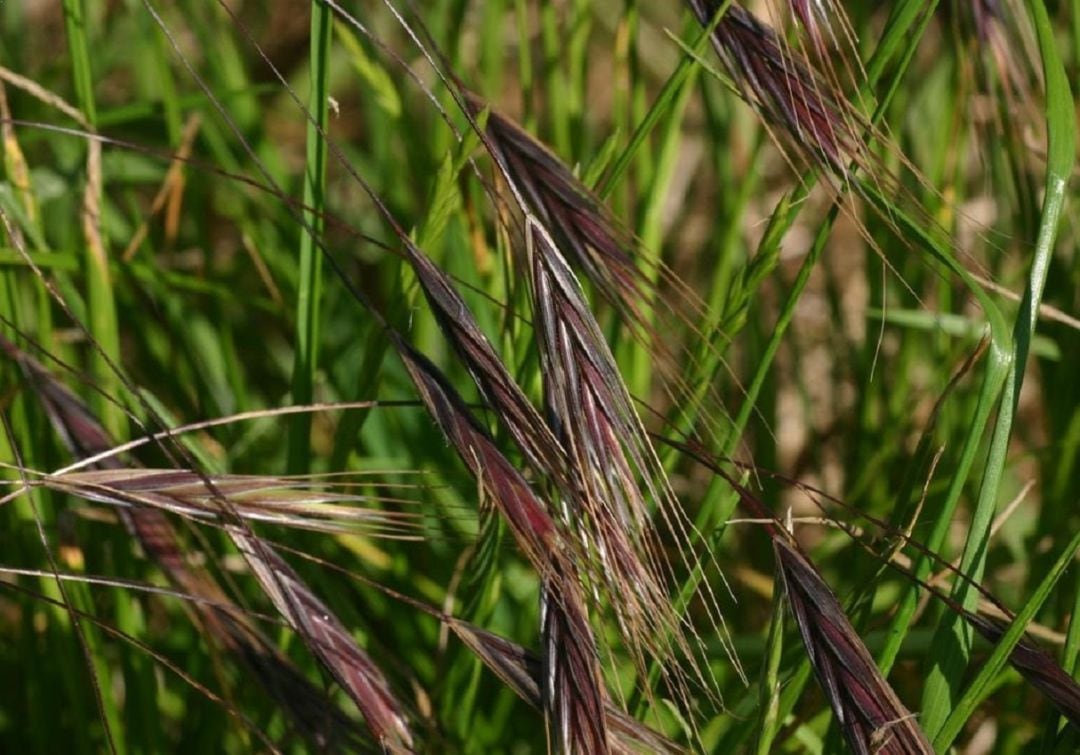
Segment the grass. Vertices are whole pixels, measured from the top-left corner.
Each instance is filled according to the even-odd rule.
[[[328,151],[323,136],[327,131],[329,115],[328,66],[331,43],[331,10],[317,3],[311,9],[310,58],[311,83],[308,107],[315,119],[307,125],[307,148],[303,190],[306,222],[312,231],[301,235],[298,265],[297,332],[292,392],[293,402],[299,406],[313,401],[313,386],[318,370],[318,349],[321,317],[322,257],[313,240],[323,229]],[[290,449],[288,466],[290,473],[297,474],[307,471],[311,426],[310,415],[302,414],[293,417],[289,430]]]
[[[1080,581],[1075,569],[1080,443],[1079,259],[1073,215],[1080,35],[1075,3],[901,0],[881,8],[869,3],[460,0],[308,4],[60,0],[0,4],[0,333],[12,346],[0,367],[1,457],[8,496],[0,513],[0,671],[0,749],[34,752],[309,751],[590,752],[622,747],[641,752],[1071,752],[1076,746]],[[157,440],[58,474],[94,450],[157,433]]]

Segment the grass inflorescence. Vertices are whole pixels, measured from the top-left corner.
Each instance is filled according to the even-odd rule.
[[[903,0],[882,6],[836,0],[533,2],[529,0],[264,3],[62,0],[0,4],[0,502],[0,670],[0,749],[24,752],[809,752],[1070,752],[1080,745],[1080,579],[1075,572],[1080,484],[1080,264],[1072,218],[1080,37],[1075,4],[1011,0]]]

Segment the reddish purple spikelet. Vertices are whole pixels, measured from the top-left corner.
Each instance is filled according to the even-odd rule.
[[[182,546],[173,525],[162,510],[136,502],[134,506],[118,509],[120,518],[150,559],[157,563],[176,587],[197,599],[193,604],[208,634],[247,665],[271,696],[280,702],[305,737],[321,749],[356,746],[352,723],[259,631],[206,570],[193,566]],[[76,458],[86,459],[115,447],[112,439],[88,407],[38,362],[0,335],[0,346],[19,366],[43,406],[55,431]],[[109,456],[90,466],[102,471],[84,473],[84,477],[99,476],[98,484],[63,482],[60,489],[89,498],[111,495],[113,501],[123,501],[133,493],[150,490],[164,476],[181,476],[190,483],[198,475],[180,470],[145,473],[127,469],[117,457]],[[100,484],[126,472],[136,473],[127,483],[131,489]]]
[[[684,658],[693,658],[682,626],[663,585],[672,567],[656,555],[660,534],[651,509],[676,542],[687,543],[689,529],[585,295],[570,265],[574,263],[629,322],[649,332],[641,307],[650,284],[638,270],[630,253],[637,243],[553,153],[505,117],[486,108],[481,98],[462,88],[466,106],[474,115],[486,110],[485,144],[509,189],[519,224],[514,230],[514,249],[528,278],[542,376],[546,420],[566,459],[568,485],[560,483],[564,521],[585,558],[578,563],[594,585],[603,587],[627,644],[643,667],[649,658],[672,659],[675,647]],[[686,562],[697,562],[696,553],[687,548]],[[709,603],[710,617],[716,622],[719,610]],[[683,681],[665,677],[678,686]]]
[[[585,273],[609,302],[634,321],[641,321],[640,302],[645,296],[645,284],[628,250],[635,248],[635,240],[612,216],[603,204],[556,155],[506,117],[492,110],[487,118],[487,131],[494,157],[507,173],[510,180],[568,258]],[[474,115],[484,109],[486,103],[466,89],[463,93],[467,104]]]
[[[504,638],[457,619],[448,619],[449,627],[468,648],[515,693],[532,706],[539,709],[543,706],[541,687],[544,677],[542,660],[528,650]],[[613,752],[654,753],[662,755],[679,755],[686,750],[649,727],[637,721],[619,709],[609,700],[604,711],[605,723],[616,741],[611,744]]]
[[[590,476],[571,464],[563,446],[513,380],[447,276],[421,251],[406,241],[406,254],[441,328],[499,418],[512,435],[534,469],[553,480],[567,503],[575,507],[572,529],[580,534],[584,528],[590,533],[573,544],[578,564],[593,564],[592,578],[599,584],[605,584],[622,623],[638,627],[663,614],[667,597],[659,590],[631,544],[628,531],[641,529],[588,505],[597,495],[596,488],[588,488]],[[551,711],[552,737],[563,750],[596,751],[606,734],[593,724],[601,719],[593,708],[602,701],[602,696],[574,694],[574,679],[589,678],[595,650],[592,643],[573,643],[575,637],[590,637],[584,605],[565,577],[547,580],[544,590],[543,627],[545,669],[544,708]],[[540,514],[549,510],[523,492],[515,473],[489,444],[479,429],[447,412],[448,386],[440,385],[431,366],[421,363],[408,348],[398,344],[409,371],[441,425],[455,447],[469,450],[461,455],[478,479],[489,478],[485,485],[510,522],[524,551],[531,553],[541,573],[560,571],[561,557],[553,561],[540,558],[552,548],[554,521],[544,522]],[[615,471],[623,458],[609,453],[620,445],[609,423],[601,415],[595,395],[587,401],[585,421],[593,427],[593,437],[604,437],[607,456],[593,464]],[[589,365],[579,391],[562,383],[545,385],[550,401],[600,384],[598,367]],[[593,324],[589,312],[567,309],[580,334]],[[620,473],[624,479],[632,479],[624,464]],[[574,735],[581,739],[577,747],[571,747]],[[601,564],[592,563],[597,550]]]
[[[575,568],[565,552],[554,520],[517,469],[512,466],[469,412],[461,398],[433,364],[406,344],[395,332],[390,335],[426,407],[446,437],[508,523],[520,548],[543,578],[542,607],[543,662],[545,681],[541,698],[559,752],[608,753],[607,730],[602,713],[606,701],[593,634],[586,615]]]
[[[229,526],[230,533],[252,567],[277,609],[308,644],[327,670],[355,702],[377,742],[389,753],[413,753],[413,741],[404,710],[391,691],[389,683],[381,671],[359,646],[339,619],[314,593],[291,567],[266,544],[245,530]]]
[[[405,245],[406,256],[414,271],[441,331],[448,339],[484,396],[524,454],[529,464],[541,474],[551,476],[564,491],[571,485],[565,453],[539,413],[516,383],[477,322],[473,314],[443,271],[407,239]]]
[[[1024,636],[1010,653],[1009,662],[1026,681],[1045,695],[1072,725],[1080,730],[1080,686],[1074,678],[1065,671],[1059,663],[1030,637]],[[1007,622],[971,612],[965,612],[965,618],[988,642],[998,643],[1008,628]]]
[[[869,652],[849,621],[839,601],[808,558],[800,549],[767,506],[740,483],[694,446],[674,442],[673,446],[682,450],[728,482],[738,495],[740,507],[751,517],[763,520],[765,530],[772,540],[777,572],[815,674],[828,699],[849,746],[860,755],[887,753],[892,755],[933,754],[933,749],[915,720],[880,673]]]
[[[713,45],[732,78],[742,87],[745,96],[769,122],[782,127],[792,145],[816,162],[821,162],[843,175],[847,170],[847,163],[858,156],[858,136],[853,125],[859,120],[848,106],[832,93],[831,87],[785,48],[775,31],[739,5],[731,5],[712,33]],[[720,0],[686,0],[702,25],[708,25],[721,6]],[[812,18],[811,9],[805,8],[806,18]]]
[[[618,516],[627,532],[637,536],[647,528],[648,514],[631,467],[647,473],[652,471],[645,456],[649,451],[636,442],[643,431],[604,337],[589,309],[575,277],[548,235],[539,226],[527,221],[526,248],[533,293],[534,324],[539,342],[545,399],[556,434],[563,437],[578,470],[585,470],[583,484],[596,501],[606,502],[605,508]],[[631,459],[624,456],[624,444]]]
[[[595,678],[598,672],[595,649],[591,642],[582,642],[583,638],[591,638],[592,633],[587,621],[585,609],[575,585],[564,577],[549,580],[544,586],[541,605],[542,679],[541,692],[544,710],[548,712],[549,730],[559,753],[608,753],[604,697],[580,686],[582,682]]]
[[[161,509],[148,505],[156,495],[164,507],[177,500],[162,491],[170,486],[207,484],[206,477],[184,470],[127,471],[117,457],[108,457],[95,465],[103,469],[73,478],[53,478],[60,488],[84,497],[133,504],[130,508],[119,508],[121,518],[149,556],[155,560],[178,587],[202,600],[196,603],[205,624],[217,639],[244,659],[299,722],[300,728],[322,746],[346,743],[352,736],[333,731],[349,726],[345,717],[324,698],[252,625],[207,572],[190,567],[173,526]],[[316,597],[293,570],[267,545],[245,528],[229,525],[230,534],[246,556],[274,604],[359,707],[376,739],[391,752],[411,752],[411,737],[403,710],[392,695],[386,680],[325,604]],[[0,336],[0,347],[20,366],[42,402],[56,430],[75,455],[85,459],[113,447],[113,441],[88,408],[34,360]],[[259,483],[248,481],[240,484],[246,490]],[[219,497],[222,491],[205,491]]]
[[[499,450],[472,416],[456,392],[432,363],[414,350],[394,333],[390,335],[429,412],[471,472],[490,494],[511,527],[520,547],[541,573],[548,572],[558,544],[556,528],[546,509],[524,479]]]
[[[773,542],[778,571],[791,609],[815,673],[828,699],[849,746],[859,755],[933,753],[933,749],[911,714],[882,677],[869,653],[851,625],[837,599],[805,556],[779,536]]]

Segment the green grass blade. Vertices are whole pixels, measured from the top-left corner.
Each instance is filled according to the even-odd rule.
[[[1028,357],[1037,322],[1038,310],[1052,258],[1069,177],[1075,162],[1076,139],[1073,101],[1047,12],[1041,0],[1029,2],[1038,37],[1046,85],[1046,108],[1048,151],[1046,183],[1039,229],[1029,279],[1013,331],[1013,353],[1009,355],[1010,369],[1006,380],[984,475],[970,524],[959,569],[973,580],[980,580],[984,571],[990,530],[997,507],[999,490],[1005,467],[1011,434]],[[945,614],[931,649],[931,668],[924,694],[923,722],[929,736],[938,741],[956,736],[942,730],[947,718],[955,722],[959,711],[955,698],[972,646],[972,630],[958,617]],[[968,610],[975,608],[979,595],[971,584],[962,581],[954,593],[954,597]],[[975,698],[965,697],[965,702],[973,707]]]
[[[304,230],[301,234],[298,264],[299,274],[296,309],[297,326],[292,381],[292,402],[297,405],[311,403],[318,366],[322,292],[322,254],[316,239],[322,232],[327,174],[328,148],[324,135],[327,131],[329,114],[329,66],[332,12],[324,3],[316,2],[311,4],[310,47],[309,57],[311,90],[308,105],[312,118],[308,120],[306,134],[306,164],[303,182]],[[310,465],[311,414],[301,413],[290,418],[289,435],[288,469],[291,474],[305,473]]]
[[[732,1],[727,0],[719,9],[709,25],[700,31],[690,48],[694,54],[687,54],[682,57],[678,65],[666,81],[644,117],[639,123],[633,133],[628,144],[603,179],[603,183],[596,188],[600,198],[607,198],[617,186],[639,150],[663,117],[677,104],[681,92],[690,82],[690,73],[701,65],[700,56],[708,46],[711,33],[723,17]]]
[[[945,752],[952,744],[985,695],[988,688],[1007,663],[1010,652],[1023,637],[1028,625],[1045,603],[1066,569],[1072,564],[1080,550],[1080,533],[1076,533],[1070,540],[1047,573],[1015,617],[1007,630],[990,655],[981,665],[977,675],[949,713],[933,740],[935,750]]]

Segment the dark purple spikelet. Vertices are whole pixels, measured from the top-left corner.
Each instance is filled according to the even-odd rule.
[[[619,224],[603,204],[554,153],[502,114],[490,109],[486,126],[493,155],[530,209],[550,232],[570,261],[584,272],[608,301],[630,319],[641,321],[640,302],[645,298],[646,284],[630,253],[637,245],[632,235]],[[474,116],[487,106],[477,95],[465,90],[462,95]]]
[[[893,755],[932,754],[933,749],[915,720],[880,673],[869,652],[849,621],[839,601],[807,556],[803,554],[771,510],[747,488],[720,467],[710,456],[694,444],[671,443],[725,480],[738,494],[740,508],[749,516],[763,521],[765,530],[772,540],[777,573],[813,669],[850,747],[857,755],[875,755],[886,753]]]
[[[561,753],[608,753],[606,725],[602,714],[606,699],[593,634],[587,619],[576,570],[564,547],[555,521],[518,470],[502,454],[437,368],[394,333],[390,336],[427,410],[509,525],[518,545],[544,580],[542,611],[543,664],[545,677],[541,698],[549,726]]]
[[[1080,728],[1080,686],[1072,676],[1065,671],[1059,663],[1030,637],[1024,636],[1009,654],[1009,662],[1031,686],[1039,690],[1074,727]],[[1008,628],[1008,622],[968,611],[963,611],[964,618],[989,642],[998,643]]]
[[[136,501],[136,505],[117,509],[120,518],[148,556],[162,569],[174,586],[193,598],[199,620],[212,639],[239,659],[288,713],[299,731],[320,750],[357,747],[353,723],[317,688],[255,627],[241,608],[234,603],[207,570],[193,565],[165,511]],[[0,335],[0,347],[19,366],[45,411],[54,430],[75,458],[87,459],[115,447],[115,443],[88,407],[34,359]],[[130,500],[131,491],[99,484],[112,477],[130,472],[128,484],[145,489],[153,483],[149,476],[159,476],[126,467],[116,456],[108,456],[90,466],[106,476],[96,483],[63,481],[60,488],[87,498],[112,496],[113,501]],[[190,483],[195,473],[170,470],[159,474],[182,474]]]
[[[705,314],[705,307],[692,289],[674,273],[642,251],[638,240],[554,152],[506,116],[487,107],[479,96],[462,87],[461,92],[465,105],[475,117],[487,109],[485,144],[513,192],[515,200],[544,227],[554,245],[574,269],[590,281],[605,301],[617,310],[635,338],[649,345],[665,378],[684,391],[682,364],[677,364],[672,347],[652,320],[661,309],[667,311],[683,325],[692,325],[686,314],[696,318]],[[640,267],[653,266],[658,280],[652,280]],[[663,296],[658,295],[661,284],[669,289]]]
[[[349,695],[361,712],[376,742],[389,753],[410,753],[414,751],[412,736],[404,709],[393,694],[388,681],[366,652],[361,649],[343,624],[276,552],[245,529],[231,526],[227,528],[277,609],[303,639],[324,667]]]
[[[888,523],[836,498],[827,495],[816,489],[795,483],[797,487],[815,495],[819,494],[870,523],[883,532],[899,536],[917,551],[939,564],[976,590],[987,604],[997,610],[996,614],[969,610],[931,581],[927,582],[893,559],[888,562],[893,570],[924,589],[939,600],[950,610],[963,619],[989,643],[996,644],[1003,638],[1015,616],[993,593],[980,583],[969,578],[955,566],[912,538],[898,531]],[[1010,652],[1008,661],[1031,686],[1043,693],[1072,725],[1080,729],[1080,685],[1054,657],[1041,648],[1033,637],[1024,634]],[[846,525],[843,530],[870,552],[878,555],[876,551],[856,536]],[[974,361],[973,354],[957,374],[964,374]],[[827,511],[815,497],[815,502],[827,516]],[[750,509],[761,512],[752,503]]]
[[[648,510],[633,473],[642,471],[646,485],[651,485],[650,447],[611,353],[573,273],[543,227],[526,220],[526,256],[533,292],[534,325],[539,345],[546,404],[556,435],[562,437],[576,468],[585,471],[583,482],[593,498],[619,519],[625,531],[637,535],[647,527]]]
[[[549,572],[559,544],[557,529],[545,506],[533,492],[518,470],[509,462],[474,418],[456,391],[445,379],[437,367],[407,344],[394,332],[391,337],[426,408],[465,464],[492,499],[510,526],[521,549],[542,575]]]
[[[596,584],[606,584],[609,599],[621,620],[639,627],[647,616],[663,616],[667,608],[667,600],[642,562],[624,525],[587,505],[598,493],[585,487],[589,484],[571,464],[561,443],[512,378],[462,299],[445,275],[422,251],[406,242],[406,252],[443,333],[448,338],[502,424],[507,428],[535,470],[554,481],[564,500],[574,506],[585,522],[572,526],[572,530],[588,529],[588,536],[577,539],[578,564],[594,564],[591,575]],[[622,459],[607,456],[596,464],[618,464]],[[592,421],[598,432],[606,424],[595,416]],[[617,442],[608,428],[608,446],[617,446]],[[623,469],[623,477],[629,477],[629,470]],[[555,390],[568,390],[567,386],[558,386]]]
[[[513,229],[514,249],[528,278],[541,368],[546,419],[567,460],[570,486],[560,485],[564,521],[589,559],[581,562],[595,585],[603,586],[628,644],[638,657],[669,658],[675,645],[690,657],[683,633],[663,585],[671,566],[656,557],[659,533],[650,508],[655,505],[659,521],[677,541],[685,543],[689,529],[586,297],[570,264],[583,271],[631,324],[646,327],[641,304],[652,297],[646,295],[647,281],[636,267],[632,253],[635,241],[553,153],[501,114],[488,110],[484,140],[513,198],[520,224]],[[487,108],[479,97],[462,88],[466,106],[475,115]],[[689,548],[687,561],[696,560]]]
[[[406,252],[439,324],[485,396],[535,469],[555,482],[565,501],[575,505],[588,523],[572,528],[580,532],[582,526],[589,528],[589,536],[577,539],[578,564],[596,564],[591,574],[596,584],[606,584],[609,598],[624,625],[641,626],[648,616],[663,616],[667,601],[642,563],[623,526],[581,503],[586,495],[581,488],[587,484],[570,464],[562,445],[511,377],[460,296],[440,269],[418,249],[407,243]],[[516,528],[520,540],[530,549],[547,547],[545,543],[535,542],[527,527]],[[537,521],[537,513],[518,512],[513,514],[516,521]],[[463,433],[458,433],[461,442],[471,443]],[[593,542],[601,543],[598,548],[589,548]],[[598,427],[603,423],[594,418],[593,423]],[[609,445],[616,442],[609,436]]]
[[[636,627],[669,613],[666,598],[633,542],[645,526],[644,504],[628,464],[622,455],[619,437],[630,437],[636,420],[617,374],[608,365],[614,363],[582,298],[566,291],[576,292],[576,281],[564,266],[552,273],[551,251],[535,255],[543,270],[534,277],[544,289],[559,290],[552,296],[557,310],[543,310],[542,320],[564,326],[568,320],[577,340],[567,358],[573,360],[574,374],[564,381],[567,371],[560,361],[549,360],[550,350],[542,350],[546,375],[554,376],[545,382],[545,392],[552,417],[577,417],[591,429],[588,434],[579,426],[558,438],[517,386],[446,275],[420,250],[406,242],[406,253],[442,330],[472,374],[481,391],[537,471],[553,480],[575,513],[567,518],[571,529],[581,535],[577,543],[583,563],[595,565],[590,573],[597,584],[604,584],[623,626]],[[595,474],[582,471],[601,469],[620,485],[598,486]],[[604,406],[621,409],[620,425],[613,425]],[[539,326],[538,333],[548,334],[553,326]],[[552,278],[562,278],[563,284],[553,287]],[[675,624],[673,617],[666,616],[669,629]],[[584,374],[578,374],[577,365],[584,365]],[[587,350],[594,358],[583,358]],[[601,437],[601,444],[589,442]],[[583,440],[575,445],[566,441]]]
[[[826,695],[849,746],[859,755],[933,753],[933,749],[915,720],[880,674],[871,656],[851,625],[837,599],[805,556],[779,536],[773,539],[777,567],[791,609],[815,673]]]
[[[439,326],[470,373],[484,397],[511,435],[531,466],[539,473],[551,477],[564,491],[571,486],[565,453],[537,410],[514,380],[477,322],[473,314],[443,271],[423,252],[406,239],[404,243],[407,259],[412,267]]]
[[[541,606],[541,668],[543,709],[548,713],[549,736],[556,745],[556,751],[564,753],[608,753],[608,744],[604,697],[582,686],[598,676],[596,652],[591,642],[581,641],[592,636],[582,601],[574,583],[560,575],[544,584]]]
[[[607,580],[609,590],[621,596],[615,605],[623,624],[638,633],[632,641],[662,656],[668,649],[655,641],[672,635],[678,625],[661,586],[662,574],[651,551],[653,533],[646,494],[654,501],[669,527],[679,535],[675,502],[608,347],[568,265],[541,227],[527,221],[527,258],[533,295],[534,323],[539,348],[546,406],[554,432],[560,437],[579,476],[580,495],[571,502],[580,536],[601,544],[598,555],[601,579]]]
[[[860,119],[830,84],[812,71],[804,62],[785,47],[775,31],[741,6],[732,4],[712,32],[713,46],[730,74],[742,89],[745,97],[767,121],[781,128],[787,141],[814,163],[821,163],[843,176],[847,173],[847,164],[859,157]],[[686,0],[701,24],[707,26],[721,7],[721,0]],[[814,16],[808,7],[804,12],[808,19]]]
[[[535,708],[540,709],[543,705],[541,686],[544,682],[544,672],[542,660],[532,652],[509,640],[456,619],[448,619],[449,627],[468,648],[516,694]],[[654,730],[626,714],[608,700],[604,714],[606,724],[614,740],[611,744],[613,752],[642,753],[654,753],[662,755],[679,755],[686,750]]]

